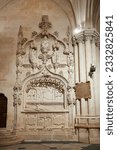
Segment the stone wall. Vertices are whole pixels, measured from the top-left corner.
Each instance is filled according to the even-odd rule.
[[[50,32],[54,32],[57,30],[58,33],[61,38],[65,38],[67,31],[67,27],[71,25],[68,18],[62,9],[54,2],[50,0],[42,0],[44,1],[36,0],[26,0],[28,1],[22,0],[19,1],[17,0],[13,1],[12,1],[0,10],[0,61],[0,91],[5,94],[8,99],[8,120],[7,126],[11,128],[12,127],[13,119],[13,109],[14,111],[13,104],[13,88],[15,84],[16,74],[16,55],[18,36],[17,38],[19,27],[21,24],[23,27],[24,36],[28,38],[32,37],[31,36],[31,32],[37,30],[35,31],[39,31],[38,25],[40,20],[41,20],[42,15],[47,15],[49,16],[49,20],[53,23],[52,31]]]
[[[64,7],[58,4],[57,0],[16,0],[14,1],[9,1],[5,6],[0,8],[0,88],[0,92],[5,94],[8,100],[7,129],[14,129],[18,135],[23,135],[25,139],[52,140],[68,140],[95,143],[99,142],[99,70],[100,72],[99,63],[99,35],[97,31],[89,26],[85,27],[81,32],[75,35],[72,34],[75,23],[75,17],[71,8],[71,3],[64,0],[64,4],[67,3]],[[81,21],[78,16],[77,23]],[[95,137],[93,138],[94,133]]]

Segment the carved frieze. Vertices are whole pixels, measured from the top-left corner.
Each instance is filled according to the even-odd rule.
[[[37,126],[40,128],[44,128],[45,126],[45,118],[44,117],[39,117],[38,120],[37,124],[38,122]]]
[[[39,103],[48,102],[52,102],[50,103],[55,102],[59,102],[57,101],[63,102],[63,94],[56,89],[50,86],[46,87],[38,87],[34,89],[34,88],[29,90],[26,97],[26,101],[41,102]]]
[[[24,120],[26,129],[31,128],[37,128],[35,129],[41,128],[43,129],[54,128],[52,129],[57,128],[65,128],[65,114],[63,113],[57,113],[59,114],[52,113],[48,113],[48,114],[43,113],[37,114],[39,113],[35,114],[32,114],[32,113],[30,114],[26,114]]]
[[[36,87],[52,87],[56,89],[61,93],[64,93],[64,86],[59,80],[51,78],[51,77],[47,78],[43,78],[35,79],[29,82],[26,89],[26,92],[29,92],[30,89]]]
[[[37,122],[37,115],[33,114],[30,114],[29,116],[28,114],[25,120],[25,125],[28,126],[33,126],[31,127],[36,126]]]

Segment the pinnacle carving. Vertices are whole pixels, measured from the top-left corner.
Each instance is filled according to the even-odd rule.
[[[23,33],[23,29],[21,25],[20,24],[18,35],[18,40],[17,47],[18,45],[17,54],[19,54],[24,55],[25,53],[23,49],[23,44],[26,43],[27,39],[28,38],[24,38]]]
[[[20,24],[18,35],[18,39],[21,40],[23,39],[23,30],[21,25]]]
[[[43,15],[42,17],[42,21],[43,22],[39,23],[39,28],[40,28],[44,31],[42,32],[47,32],[49,28],[50,29],[52,26],[52,25],[49,21],[48,15]]]

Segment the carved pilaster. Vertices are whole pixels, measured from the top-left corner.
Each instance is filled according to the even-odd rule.
[[[19,105],[21,105],[21,90],[22,88],[20,84],[16,84],[13,89],[14,91],[14,95],[13,96],[14,100],[13,104],[14,106],[18,104]]]

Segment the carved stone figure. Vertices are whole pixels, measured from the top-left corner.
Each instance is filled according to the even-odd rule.
[[[37,47],[35,47],[34,42],[31,42],[30,46],[29,55],[29,62],[31,63],[32,67],[33,68],[37,68],[38,64],[37,51]]]
[[[35,89],[30,89],[27,94],[27,101],[31,101],[34,102],[32,101],[43,102],[59,102],[57,101],[63,102],[63,94],[56,89],[52,87],[48,87],[50,86],[46,87],[35,87]]]
[[[41,43],[41,52],[44,54],[48,53],[49,49],[50,51],[50,46],[47,36],[44,36],[44,37]]]
[[[67,98],[69,104],[74,104],[75,102],[75,92],[73,88],[72,87],[68,87],[68,91]]]
[[[37,94],[35,89],[30,89],[28,93],[27,94],[27,100],[31,101],[32,100],[36,100],[36,98]]]

